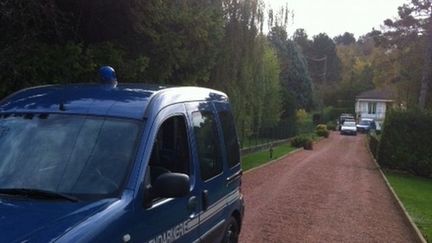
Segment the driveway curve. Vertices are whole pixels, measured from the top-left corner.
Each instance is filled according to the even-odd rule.
[[[403,215],[370,156],[366,146],[366,139],[365,135],[351,136],[342,136],[334,132],[329,138],[325,139],[314,145],[314,151],[299,151],[267,166],[246,173],[243,177],[242,191],[245,197],[246,209],[240,241],[244,243],[255,242],[415,242],[416,238],[412,229],[404,219]]]

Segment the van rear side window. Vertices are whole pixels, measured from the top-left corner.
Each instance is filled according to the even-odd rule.
[[[231,112],[225,111],[221,111],[223,112],[219,112],[219,117],[221,122],[224,140],[225,147],[227,155],[228,164],[231,168],[232,167],[240,163],[239,146],[238,140],[237,139],[233,116],[232,116]]]
[[[216,123],[215,123],[213,114],[209,112],[193,112],[192,117],[198,152],[198,156],[200,165],[201,177],[204,181],[205,180],[209,179],[221,173],[222,171],[222,163],[220,155],[219,140],[217,133]]]

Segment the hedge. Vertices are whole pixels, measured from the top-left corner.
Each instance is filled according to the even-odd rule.
[[[300,135],[295,137],[291,140],[291,146],[298,148],[302,147],[307,150],[312,150],[313,148],[313,142],[312,138],[308,137],[304,135]]]
[[[378,161],[382,166],[387,168],[407,171],[419,176],[432,177],[432,114],[417,110],[411,110],[407,111],[393,111],[389,112],[384,123],[382,136],[378,151]]]
[[[325,124],[318,124],[316,127],[315,131],[318,136],[328,138],[329,136],[329,132],[327,128],[327,125]]]
[[[379,145],[380,139],[377,135],[373,133],[369,133],[368,136],[368,141],[370,150],[374,158],[377,158]]]

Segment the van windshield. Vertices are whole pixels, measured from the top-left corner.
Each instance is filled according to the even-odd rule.
[[[74,196],[82,200],[115,196],[121,188],[134,155],[136,143],[140,126],[139,122],[123,119],[103,118],[83,116],[48,114],[12,114],[4,115],[0,114],[0,190],[9,189],[19,189],[40,190]]]

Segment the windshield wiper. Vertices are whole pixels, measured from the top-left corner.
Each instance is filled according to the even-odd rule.
[[[59,199],[66,200],[74,202],[78,202],[80,201],[78,198],[68,195],[61,193],[50,191],[38,189],[24,188],[0,188],[0,194],[15,195],[24,196],[30,198],[45,199],[49,199],[54,200]]]

